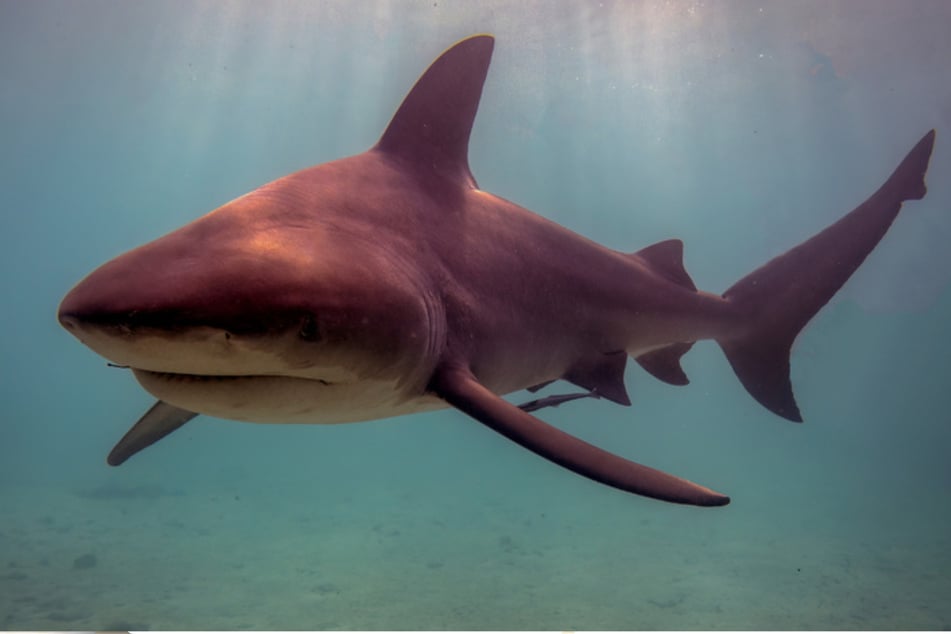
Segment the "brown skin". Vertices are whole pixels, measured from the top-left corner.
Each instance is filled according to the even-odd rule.
[[[778,415],[799,418],[788,377],[789,345],[803,326],[822,307],[876,245],[905,200],[920,198],[935,133],[926,134],[877,194],[839,222],[740,281],[722,297],[697,290],[682,266],[680,242],[668,240],[631,255],[607,249],[523,208],[478,189],[468,167],[467,145],[494,43],[487,35],[459,42],[435,61],[407,96],[377,146],[360,155],[313,167],[269,183],[168,235],[121,256],[97,269],[67,295],[60,308],[60,322],[83,342],[113,362],[132,367],[143,386],[161,399],[114,449],[109,462],[115,465],[184,424],[197,412],[252,421],[347,422],[453,406],[528,449],[583,476],[626,491],[671,502],[710,506],[725,505],[730,498],[703,487],[616,456],[549,426],[497,396],[563,378],[614,402],[629,404],[622,377],[628,354],[663,381],[686,384],[679,360],[695,340],[717,339],[750,393]]]

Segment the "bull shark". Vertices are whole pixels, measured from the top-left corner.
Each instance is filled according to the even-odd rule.
[[[311,167],[267,183],[173,232],[119,256],[93,271],[67,294],[59,307],[59,322],[80,341],[113,364],[129,368],[143,388],[159,400],[109,453],[108,464],[118,465],[200,414],[246,422],[337,423],[363,421],[453,407],[549,461],[600,483],[659,500],[703,506],[725,506],[729,496],[610,453],[541,421],[529,412],[589,396],[629,406],[623,371],[630,356],[659,380],[680,386],[689,382],[679,361],[696,340],[716,340],[748,393],[778,417],[802,421],[789,379],[790,349],[799,332],[848,279],[884,235],[905,201],[921,199],[936,132],[927,132],[877,191],[839,221],[739,280],[722,295],[699,291],[682,265],[683,243],[670,239],[629,254],[609,249],[478,187],[468,165],[468,144],[495,42],[491,35],[474,35],[455,44],[435,60],[409,92],[376,145],[364,153]],[[535,391],[560,379],[585,391],[545,397],[518,406],[500,396],[526,388]]]

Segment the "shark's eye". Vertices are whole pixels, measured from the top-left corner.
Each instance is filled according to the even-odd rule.
[[[306,341],[316,342],[320,340],[320,333],[315,319],[313,315],[307,314],[302,319],[299,332],[300,338]]]

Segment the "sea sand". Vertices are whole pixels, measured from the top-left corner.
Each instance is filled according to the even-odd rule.
[[[763,510],[739,503],[716,511],[672,507],[611,492],[592,496],[594,503],[557,503],[597,485],[565,477],[566,489],[533,496],[500,490],[494,480],[480,498],[453,495],[443,481],[408,489],[362,486],[312,490],[266,481],[260,486],[196,483],[187,491],[152,482],[133,485],[111,483],[69,491],[43,487],[4,488],[0,516],[0,609],[3,629],[93,630],[98,629],[722,629],[947,629],[951,624],[951,538],[924,531],[912,542],[899,539],[900,531],[875,540],[848,527],[830,528],[791,508],[769,524],[751,523]],[[609,518],[598,510],[605,498],[617,503]]]

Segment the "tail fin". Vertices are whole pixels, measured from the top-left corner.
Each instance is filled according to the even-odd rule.
[[[737,375],[750,394],[764,406],[780,416],[799,423],[802,419],[793,395],[789,375],[789,355],[792,344],[799,332],[849,278],[883,237],[900,210],[903,201],[922,199],[926,192],[924,178],[934,143],[935,131],[931,130],[918,142],[879,190],[857,208],[826,229],[751,273],[732,286],[723,296],[743,314],[746,326],[738,334],[718,341]]]

